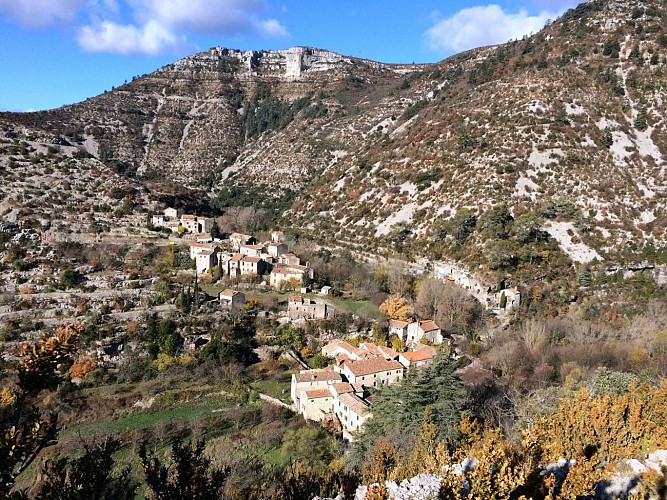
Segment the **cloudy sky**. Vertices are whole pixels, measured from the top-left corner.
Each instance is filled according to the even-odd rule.
[[[478,46],[504,42],[541,29],[548,19],[553,19],[577,4],[578,0],[497,0],[496,4],[469,0],[327,0],[0,0],[0,110],[34,110],[51,108],[92,97],[138,75],[148,73],[183,56],[215,46],[244,49],[280,49],[298,45],[318,47],[348,55],[386,62],[435,62],[455,53]]]

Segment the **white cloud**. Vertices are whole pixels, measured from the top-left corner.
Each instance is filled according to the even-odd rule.
[[[185,44],[185,39],[176,35],[155,21],[150,21],[140,28],[133,25],[122,25],[109,21],[105,21],[96,25],[90,26],[85,26],[80,30],[77,38],[80,46],[85,50],[91,52],[105,52],[124,55],[138,53],[153,55],[176,49]]]
[[[260,15],[266,8],[265,0],[133,0],[139,20],[145,22],[150,19],[154,19],[166,26],[185,29],[199,33],[205,33],[229,36],[238,36],[247,34],[265,36],[284,36],[288,33],[283,26],[275,19],[261,19]]]
[[[444,19],[438,19],[434,25],[425,32],[425,39],[428,47],[433,50],[445,52],[458,52],[477,47],[505,42],[511,39],[517,39],[532,32],[536,32],[543,28],[548,19],[554,19],[559,15],[554,12],[543,11],[536,15],[530,15],[525,8],[514,14],[506,12],[497,4],[462,9],[452,16]]]
[[[142,53],[151,55],[175,50],[186,45],[186,34],[211,34],[230,37],[237,37],[245,35],[276,37],[290,36],[281,22],[274,19],[263,19],[259,16],[266,8],[265,0],[126,0],[134,22],[126,24],[105,19],[80,29],[78,39],[80,46],[85,50],[92,52],[109,52],[119,54]]]
[[[68,21],[72,19],[83,5],[86,0],[0,0],[0,12],[4,12],[22,24],[32,27],[43,27],[55,22]]]

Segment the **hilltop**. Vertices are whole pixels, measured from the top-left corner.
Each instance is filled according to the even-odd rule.
[[[138,188],[148,186],[154,199],[176,196],[214,212],[232,206],[262,206],[286,211],[284,221],[315,239],[383,251],[400,251],[410,255],[447,255],[493,269],[490,244],[510,238],[490,237],[478,227],[472,230],[464,252],[449,226],[463,208],[477,216],[506,204],[511,218],[533,213],[553,255],[581,264],[596,260],[614,264],[664,261],[667,139],[663,123],[667,99],[664,72],[667,61],[667,19],[663,3],[653,0],[618,2],[595,0],[579,5],[531,37],[462,53],[432,65],[388,65],[306,47],[277,51],[250,51],[216,48],[191,56],[81,103],[45,112],[0,115],[6,135],[22,131],[82,148],[111,175]],[[5,141],[3,161],[6,166],[10,152]],[[500,267],[511,273],[517,265]]]

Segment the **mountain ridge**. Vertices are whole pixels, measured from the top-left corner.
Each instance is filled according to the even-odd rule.
[[[664,6],[654,0],[619,2],[592,0],[571,10],[533,36],[495,46],[474,49],[432,64],[392,65],[363,60],[308,46],[276,51],[249,51],[215,48],[185,58],[102,95],[56,110],[26,115],[0,114],[4,122],[48,131],[83,148],[108,167],[159,190],[190,189],[220,208],[246,203],[263,206],[276,199],[292,201],[284,219],[316,239],[357,242],[379,252],[400,251],[410,254],[452,255],[474,265],[490,266],[491,247],[500,241],[477,231],[466,241],[473,251],[461,252],[461,244],[446,226],[464,209],[479,215],[505,204],[514,220],[526,213],[539,214],[541,229],[549,233],[567,259],[583,264],[592,260],[630,261],[662,258],[667,226],[665,197],[667,140],[663,125],[667,92],[662,76],[667,59],[667,30]]]

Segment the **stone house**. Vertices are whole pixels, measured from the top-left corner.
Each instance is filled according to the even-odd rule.
[[[155,214],[157,215],[153,215],[151,221],[153,225],[157,227],[164,226],[166,221],[165,216],[160,214]]]
[[[263,275],[266,271],[267,263],[258,257],[252,257],[246,256],[240,253],[236,253],[228,262],[229,265],[228,272],[229,277],[236,277],[244,275]]]
[[[331,318],[334,313],[334,308],[323,301],[319,300],[313,300],[305,298],[301,296],[292,296],[288,298],[287,312],[289,320],[296,320],[300,319],[311,320],[322,320]]]
[[[369,403],[353,392],[348,392],[339,395],[334,401],[333,412],[338,418],[344,430],[344,436],[351,438],[350,433],[354,433],[358,432],[371,415]]]
[[[312,281],[314,274],[312,269],[309,264],[306,265],[286,264],[277,263],[271,272],[270,277],[270,285],[276,288],[280,288],[281,284],[289,280],[293,280],[298,288],[308,285]]]
[[[218,264],[217,253],[217,249],[205,249],[196,254],[195,258],[196,264],[196,270],[198,274],[202,274],[206,273]]]
[[[362,349],[342,340],[335,339],[322,347],[321,351],[322,355],[332,358],[336,358],[342,355],[351,360],[356,360],[368,358],[368,353]]]
[[[190,247],[190,258],[195,259],[197,254],[205,250],[212,250],[216,247],[212,244],[202,243],[197,242],[195,243],[191,243],[189,249]]]
[[[401,339],[407,338],[407,332],[409,323],[405,321],[399,320],[393,320],[393,319],[389,321],[389,325],[388,330],[389,336],[393,335],[397,335]]]
[[[406,369],[412,366],[416,368],[421,368],[427,366],[432,363],[435,358],[435,350],[431,348],[418,349],[420,350],[404,352],[399,355],[398,360]]]
[[[229,236],[229,240],[231,248],[235,251],[239,250],[241,245],[254,244],[256,241],[252,235],[234,232]]]
[[[443,336],[440,328],[436,323],[431,320],[429,320],[410,323],[407,328],[407,334],[406,341],[413,344],[425,339],[434,344],[439,344],[443,342]]]
[[[365,342],[360,344],[360,348],[375,357],[382,358],[386,360],[397,360],[399,356],[399,353],[391,347],[383,346],[370,342]]]
[[[302,414],[306,420],[321,421],[325,416],[332,413],[334,397],[328,388],[321,389],[317,389],[305,390],[301,392],[299,400],[299,407],[298,412]]]
[[[271,242],[266,245],[267,253],[272,257],[276,258],[280,255],[288,253],[288,245],[284,243],[280,242]]]
[[[291,387],[291,398],[295,403],[297,409],[301,408],[300,401],[301,393],[307,390],[326,389],[330,384],[343,382],[341,374],[334,371],[330,368],[323,369],[306,370],[296,374],[292,374]]]
[[[183,214],[180,219],[180,222],[184,229],[189,232],[194,234],[198,234],[198,227],[197,216],[188,214]]]
[[[264,253],[265,249],[264,245],[260,244],[255,245],[251,245],[241,244],[239,248],[239,253],[246,256],[255,257],[261,257],[262,253]]]
[[[301,264],[301,259],[293,253],[286,253],[278,255],[278,264],[281,264],[289,266],[295,266]]]
[[[246,295],[239,291],[230,289],[223,289],[219,294],[219,300],[221,308],[232,311],[237,311],[241,305],[245,303]]]
[[[169,207],[164,209],[164,216],[168,219],[172,220],[179,219],[179,215],[177,209]]]
[[[213,227],[215,219],[208,217],[197,217],[198,228],[197,233],[201,234],[210,233]]]
[[[395,360],[386,360],[383,358],[373,358],[354,361],[348,361],[342,360],[342,362],[334,366],[334,369],[346,377],[347,381],[352,384],[361,384],[368,387],[378,387],[395,383],[403,378],[403,365]]]
[[[283,231],[272,231],[271,234],[271,241],[274,242],[279,242],[283,241],[285,236]]]

